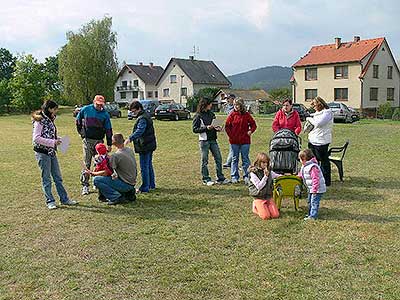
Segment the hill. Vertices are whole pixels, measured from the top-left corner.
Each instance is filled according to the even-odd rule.
[[[292,74],[292,70],[290,67],[274,66],[268,66],[261,68],[229,76],[228,75],[228,79],[232,82],[232,87],[238,89],[246,89],[259,88],[263,89],[267,91],[276,88],[287,87],[291,86],[289,81]]]

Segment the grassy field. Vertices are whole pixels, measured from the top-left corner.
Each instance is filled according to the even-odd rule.
[[[333,166],[333,182],[321,203],[320,220],[313,222],[303,222],[305,199],[301,200],[300,205],[303,211],[295,212],[290,202],[281,211],[281,218],[270,221],[263,221],[252,214],[250,198],[244,185],[206,187],[201,184],[197,136],[191,132],[191,121],[155,121],[158,143],[154,158],[157,184],[156,192],[138,196],[138,202],[111,207],[97,201],[96,193],[81,198],[79,180],[81,153],[81,142],[75,130],[71,109],[64,109],[56,121],[60,135],[70,135],[72,144],[68,154],[58,154],[65,185],[72,198],[79,201],[79,206],[47,211],[41,190],[39,170],[34,159],[31,143],[31,124],[28,116],[4,116],[0,118],[2,134],[0,185],[0,299],[301,299],[400,299],[400,238],[400,165],[399,161],[400,137],[400,123],[377,120],[365,120],[352,124],[334,124],[334,145],[342,145],[348,138],[351,142],[345,160],[345,182],[339,182],[337,171]],[[259,151],[267,151],[271,132],[271,119],[257,118],[258,129],[252,139],[251,158]],[[112,120],[114,131],[127,135],[132,131],[133,122],[123,118]],[[221,133],[219,142],[224,159],[228,151],[227,138]],[[215,175],[212,163],[209,171]]]

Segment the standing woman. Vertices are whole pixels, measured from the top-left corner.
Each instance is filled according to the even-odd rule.
[[[232,183],[237,183],[239,180],[239,169],[238,165],[239,161],[239,154],[242,157],[243,177],[246,186],[249,182],[249,171],[248,169],[250,165],[249,152],[250,150],[251,136],[257,128],[256,123],[252,116],[246,110],[243,100],[237,98],[234,102],[234,111],[229,114],[226,121],[225,128],[229,138],[233,155],[232,157],[231,174]]]
[[[133,132],[125,142],[126,145],[133,141],[135,152],[139,154],[142,183],[137,192],[147,193],[150,190],[155,189],[155,175],[152,161],[153,153],[156,149],[156,140],[154,126],[151,118],[144,110],[142,104],[138,101],[133,101],[130,105],[130,110],[137,119],[137,120],[133,128]]]
[[[331,110],[327,104],[322,98],[318,96],[313,100],[311,104],[316,111],[311,117],[307,117],[306,120],[310,122],[314,127],[308,135],[308,148],[311,149],[317,159],[320,163],[321,168],[325,181],[326,186],[331,185],[331,168],[329,159],[328,150],[329,145],[332,141],[333,114]]]
[[[287,99],[283,101],[282,108],[276,114],[272,124],[272,128],[274,132],[276,132],[282,129],[288,129],[292,131],[297,135],[299,135],[301,131],[301,124],[300,117],[297,111],[293,109],[293,104],[291,99]]]
[[[57,145],[61,144],[61,140],[57,136],[57,130],[54,122],[58,108],[58,104],[51,100],[47,100],[42,106],[41,110],[36,111],[32,114],[33,130],[33,138],[32,136],[36,160],[41,171],[42,185],[42,189],[44,193],[46,202],[48,209],[56,209],[55,199],[52,193],[52,186],[51,177],[53,178],[61,203],[65,205],[73,205],[77,204],[74,200],[69,199],[66,191],[63,185],[61,172],[56,154],[57,149]]]

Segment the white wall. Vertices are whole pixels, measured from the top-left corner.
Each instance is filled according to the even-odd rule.
[[[133,98],[133,93],[130,89],[130,91],[117,91],[117,87],[122,85],[122,81],[127,81],[127,85],[129,86],[129,85],[133,86],[133,84],[134,80],[138,80],[138,97],[140,97],[140,91],[146,92],[145,91],[146,87],[144,82],[133,72],[129,73],[130,69],[126,68],[123,73],[119,76],[115,84],[114,91],[114,101],[117,102],[126,103],[126,102],[130,103],[134,100],[140,100],[137,98]],[[125,99],[121,99],[121,92],[126,92],[126,97]]]

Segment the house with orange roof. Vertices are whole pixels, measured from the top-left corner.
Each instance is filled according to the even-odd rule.
[[[353,41],[343,43],[340,38],[335,38],[335,43],[317,46],[313,46],[308,53],[297,61],[293,66],[293,75],[291,80],[294,102],[306,104],[318,95],[328,102],[336,101],[366,112],[374,112],[379,105],[388,102],[394,107],[400,107],[400,71],[385,38],[378,38],[361,40],[359,36],[355,36]]]

